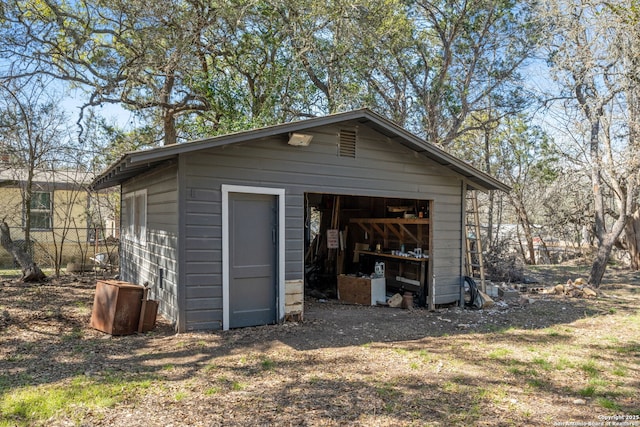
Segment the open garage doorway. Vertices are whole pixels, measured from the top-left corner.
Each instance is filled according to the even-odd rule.
[[[433,201],[426,199],[411,199],[305,193],[305,295],[318,298],[339,299],[348,302],[373,305],[386,303],[391,295],[410,293],[417,305],[424,306],[431,286],[430,282],[432,239],[432,224],[430,217],[433,210]]]

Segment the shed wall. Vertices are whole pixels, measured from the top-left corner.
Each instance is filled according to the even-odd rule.
[[[292,147],[281,137],[221,147],[184,155],[179,164],[186,166],[180,173],[185,179],[184,210],[184,245],[185,311],[186,329],[216,329],[222,327],[222,269],[221,184],[285,188],[286,217],[285,280],[303,280],[304,234],[304,196],[306,192],[379,197],[425,199],[434,200],[434,210],[431,214],[433,225],[433,272],[436,288],[436,304],[455,302],[459,297],[461,265],[461,217],[462,181],[460,177],[448,169],[364,126],[359,126],[356,158],[338,157],[339,133],[341,129],[354,129],[345,125],[320,128],[307,132],[315,135],[309,147]]]
[[[123,235],[121,239],[121,279],[138,285],[148,282],[150,287],[149,298],[160,300],[159,311],[166,317],[174,321],[178,319],[178,214],[177,165],[172,165],[138,177],[122,186],[123,195],[133,191],[147,190],[146,244],[135,242]],[[123,215],[122,222],[123,231],[127,228],[129,219]],[[122,212],[126,212],[125,202],[123,197]]]

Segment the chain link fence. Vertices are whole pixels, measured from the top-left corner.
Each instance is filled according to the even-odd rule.
[[[96,240],[94,236],[98,234],[95,229],[79,228],[56,228],[48,230],[32,230],[30,234],[30,245],[26,242],[24,230],[18,226],[10,228],[11,238],[15,244],[19,245],[30,252],[35,263],[41,268],[50,268],[54,269],[58,266],[62,270],[66,269],[73,271],[91,270],[95,268],[108,268],[112,270],[117,268],[119,245],[119,240],[111,237]],[[0,246],[0,269],[14,269],[20,267],[12,255],[5,248]]]

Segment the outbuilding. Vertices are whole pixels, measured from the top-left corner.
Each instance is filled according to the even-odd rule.
[[[95,190],[121,185],[121,280],[150,286],[150,297],[160,301],[160,312],[174,323],[177,331],[223,329],[276,323],[289,319],[301,319],[304,314],[304,294],[315,281],[326,282],[345,295],[352,294],[358,281],[385,278],[382,300],[388,292],[411,291],[419,304],[431,308],[439,304],[461,303],[465,252],[465,197],[468,190],[510,190],[506,185],[369,110],[363,109],[125,154],[92,182]]]

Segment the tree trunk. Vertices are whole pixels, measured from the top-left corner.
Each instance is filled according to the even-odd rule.
[[[631,268],[636,271],[640,270],[640,210],[636,210],[627,223],[624,232],[624,237],[625,249],[629,252],[630,258]]]
[[[519,224],[522,226],[526,242],[528,257],[524,256],[525,263],[532,265],[536,265],[536,260],[532,229],[531,228],[531,224],[523,200],[517,196],[512,198]]]
[[[173,145],[177,143],[177,133],[175,121],[175,117],[171,111],[165,109],[163,117],[164,139],[164,145]]]
[[[19,245],[17,245],[12,241],[8,224],[3,219],[0,223],[0,243],[8,252],[12,254],[21,267],[23,275],[22,275],[21,280],[25,282],[36,282],[44,280],[46,276],[38,266],[36,265],[31,256],[24,248]]]
[[[625,227],[627,222],[627,216],[623,212],[613,225],[611,232],[606,234],[599,245],[593,262],[588,281],[593,287],[598,288],[600,285],[606,269],[613,246]]]

